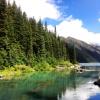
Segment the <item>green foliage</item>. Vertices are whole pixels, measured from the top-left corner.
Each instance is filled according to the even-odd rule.
[[[23,51],[22,53],[21,46],[18,44],[13,43],[13,44],[10,45],[10,61],[11,65],[20,64],[24,64],[27,60],[26,58],[25,60],[25,55]]]
[[[7,66],[9,65],[8,62],[7,58],[8,54],[8,47],[7,49],[8,44],[8,40],[7,35],[5,30],[5,26],[6,12],[6,0],[0,0],[0,66],[4,66],[2,65]]]
[[[0,69],[4,68],[2,67],[4,66],[8,66],[9,65],[6,58],[7,57],[7,53],[6,50],[2,49],[1,51],[0,49]]]
[[[24,74],[31,73],[35,71],[34,69],[28,66],[22,65],[16,65],[12,67],[6,67],[2,70],[0,70],[0,75],[2,75],[4,79],[11,79],[11,78],[20,76]]]
[[[56,58],[52,57],[48,57],[46,60],[48,64],[49,63],[52,67],[56,67],[58,64],[58,62]]]
[[[61,64],[64,68],[64,66],[69,67],[73,66],[71,65],[73,64],[68,61],[60,60],[59,63],[60,66]]]
[[[53,70],[52,66],[48,65],[50,64],[45,61],[40,61],[42,62],[37,63],[35,67],[34,67],[36,71],[52,71]]]
[[[22,73],[27,73],[35,71],[34,69],[28,66],[22,65],[16,65],[13,67],[15,71],[19,71],[18,70],[22,71]]]
[[[56,63],[55,67],[54,64],[50,63],[52,64],[50,64],[44,60],[43,60],[39,62],[36,62],[36,60],[33,67],[32,67],[24,65],[21,64],[10,67],[3,67],[3,70],[0,70],[0,75],[2,75],[4,79],[9,79],[16,78],[20,76],[22,76],[28,73],[29,75],[33,73],[34,72],[38,73],[39,71],[39,73],[44,72],[44,73],[47,72],[59,72],[59,73],[63,72],[63,74],[68,74],[73,71],[74,68],[72,64],[68,61],[66,61],[60,60],[59,63]]]
[[[19,6],[18,8],[15,2],[14,2],[11,6],[9,2],[7,5],[5,0],[1,0],[0,3],[0,42],[0,65],[1,67],[6,66],[6,67],[11,66],[13,66],[17,64],[24,64],[33,67],[35,66],[36,70],[50,70],[57,65],[59,60],[67,60],[67,52],[66,41],[60,37],[57,37],[56,26],[55,28],[55,32],[52,32],[48,31],[47,22],[45,23],[45,27],[43,24],[41,18],[37,23],[36,20],[33,18],[28,18],[25,12],[22,13],[22,12]]]

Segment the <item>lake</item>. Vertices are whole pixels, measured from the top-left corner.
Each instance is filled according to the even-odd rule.
[[[64,73],[50,72],[40,72],[36,73],[28,75],[24,75],[23,77],[19,79],[5,80],[0,80],[0,100],[100,100],[100,89],[99,87],[94,85],[93,82],[95,81],[98,74],[98,72],[91,72],[77,73],[73,72],[69,75],[63,74]]]

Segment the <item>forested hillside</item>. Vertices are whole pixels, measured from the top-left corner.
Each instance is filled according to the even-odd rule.
[[[23,64],[31,66],[33,66],[35,62],[40,62],[38,61],[44,60],[50,63],[55,60],[59,60],[60,59],[65,60],[68,58],[67,53],[67,48],[65,40],[63,40],[58,36],[56,34],[56,26],[55,28],[55,32],[52,32],[48,30],[46,21],[44,25],[43,24],[41,20],[41,18],[38,22],[33,18],[28,18],[26,14],[26,13],[21,11],[20,7],[17,7],[16,3],[14,2],[11,6],[11,4],[6,2],[6,0],[0,0],[0,67],[7,66],[12,66],[18,64]]]

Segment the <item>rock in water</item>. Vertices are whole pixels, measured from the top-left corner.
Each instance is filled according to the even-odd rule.
[[[99,79],[93,83],[95,84],[93,85],[96,85],[100,87],[100,79]]]

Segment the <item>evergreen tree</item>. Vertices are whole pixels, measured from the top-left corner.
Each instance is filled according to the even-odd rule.
[[[4,44],[2,44],[3,40],[3,38],[5,38],[6,37],[5,26],[6,12],[6,6],[7,8],[6,1],[4,0],[0,0],[0,40],[1,38],[0,44],[2,45],[0,45],[2,48]]]
[[[31,26],[32,32],[32,43],[33,53],[36,57],[38,49],[38,48],[36,40],[38,38],[37,35],[37,27],[36,20],[34,18],[30,18],[29,21]]]
[[[27,61],[27,65],[30,65],[31,67],[32,63],[33,51],[33,46],[31,45],[33,45],[32,41],[33,43],[32,38],[32,30],[31,25],[27,17],[25,11],[23,14],[22,25],[21,41],[20,42],[23,47],[24,51],[26,55]]]
[[[9,64],[7,58],[9,49],[8,46],[8,39],[7,34],[5,28],[6,12],[7,5],[5,0],[0,0],[0,65],[3,66],[1,65],[8,66]]]
[[[56,25],[54,30],[55,36],[57,36],[57,32]]]
[[[7,10],[6,9],[7,14],[6,19],[6,24],[5,22],[6,26],[6,29],[7,35],[9,39],[9,41],[10,43],[15,42],[16,42],[15,36],[16,38],[14,31],[14,22],[12,14],[12,5],[11,7],[10,3],[8,3]]]
[[[49,31],[48,30],[47,26],[47,22],[45,20],[45,32]]]
[[[38,26],[38,54],[41,59],[41,57],[44,58],[45,56],[45,42],[43,34],[43,25],[41,21],[41,18],[37,24]]]
[[[57,60],[62,59],[66,60],[68,56],[67,54],[71,52],[72,52],[72,50],[68,51],[67,48],[68,48],[65,40],[60,37],[57,37],[57,33],[56,26],[55,27],[54,32],[52,32],[48,31],[47,23],[46,21],[44,26],[41,20],[41,18],[37,23],[36,20],[33,18],[28,18],[25,12],[23,14],[22,12],[19,6],[18,8],[15,2],[11,5],[10,3],[6,4],[6,0],[0,0],[0,66],[11,66],[15,64],[26,64],[32,66],[32,64],[34,57],[39,59],[38,60],[38,61],[42,59],[43,60],[47,60],[44,58],[47,58],[48,60],[49,57],[57,59]],[[72,60],[70,61],[73,61],[72,57],[68,57]]]
[[[32,42],[33,44],[32,37],[32,31],[30,23],[29,24],[29,28],[28,26],[29,30],[28,28],[29,32],[28,34],[27,32],[28,36],[27,41],[28,39],[27,43],[28,41],[27,48],[27,55],[28,65],[32,66],[32,62],[33,54],[33,47]]]

